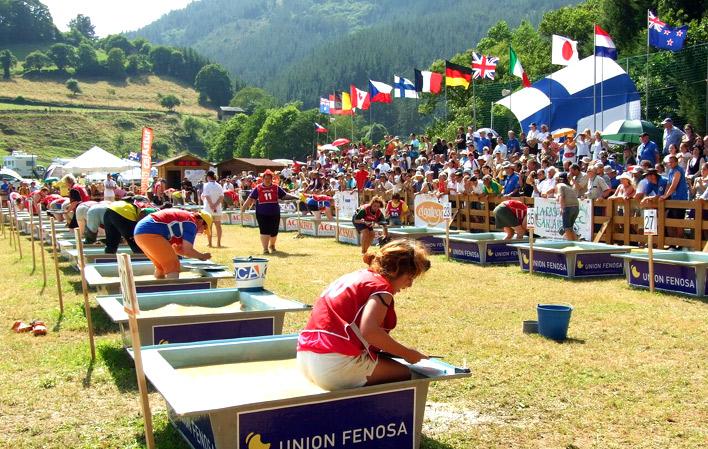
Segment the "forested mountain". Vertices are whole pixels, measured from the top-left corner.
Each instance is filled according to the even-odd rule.
[[[156,43],[193,47],[201,53],[227,67],[233,75],[247,83],[264,87],[283,100],[302,100],[306,106],[314,106],[319,95],[335,89],[346,89],[351,81],[364,86],[369,77],[388,81],[394,73],[412,77],[412,68],[428,66],[434,59],[451,55],[474,46],[490,26],[504,16],[513,27],[525,18],[536,24],[546,10],[577,2],[572,0],[476,0],[411,0],[404,2],[396,0],[214,0],[200,0],[179,11],[175,11],[131,35],[144,37]]]

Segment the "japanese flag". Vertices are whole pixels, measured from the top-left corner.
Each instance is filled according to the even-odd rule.
[[[565,37],[557,35],[553,35],[552,40],[552,64],[561,65],[568,65],[579,61],[579,57],[577,47],[577,42]]]

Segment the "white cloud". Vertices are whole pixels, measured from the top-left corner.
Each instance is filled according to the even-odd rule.
[[[123,0],[119,2],[112,0],[42,0],[49,8],[55,23],[62,31],[67,31],[69,21],[79,14],[83,14],[89,17],[96,28],[96,33],[100,36],[135,30],[156,20],[169,11],[183,8],[194,0]]]

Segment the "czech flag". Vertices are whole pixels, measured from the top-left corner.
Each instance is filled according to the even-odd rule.
[[[392,103],[392,97],[391,93],[393,89],[393,87],[387,84],[381,82],[369,80],[369,84],[370,102]]]
[[[599,26],[595,24],[595,56],[606,57],[615,60],[617,59],[617,50],[609,34]]]
[[[467,67],[455,64],[446,60],[445,85],[452,87],[461,86],[467,89],[471,81],[473,71],[472,71],[471,67]]]
[[[321,125],[315,122],[314,124],[315,126],[315,132],[318,133],[326,133],[329,131]]]

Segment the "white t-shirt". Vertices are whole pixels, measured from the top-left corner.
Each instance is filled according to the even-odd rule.
[[[503,144],[499,144],[495,147],[494,152],[500,152],[502,155],[504,159],[506,159],[508,150],[506,145],[502,143]]]
[[[104,199],[115,199],[115,190],[117,187],[117,185],[115,181],[106,179],[103,184],[104,186]]]
[[[589,140],[586,139],[581,141],[579,138],[576,138],[576,153],[579,159],[586,156],[590,156],[590,144]]]
[[[203,189],[201,197],[204,203],[204,210],[212,214],[212,215],[222,213],[222,202],[224,195],[224,191],[221,185],[214,181],[210,181],[203,185]],[[216,211],[210,207],[208,202],[206,201],[207,197],[212,203],[217,203]]]

